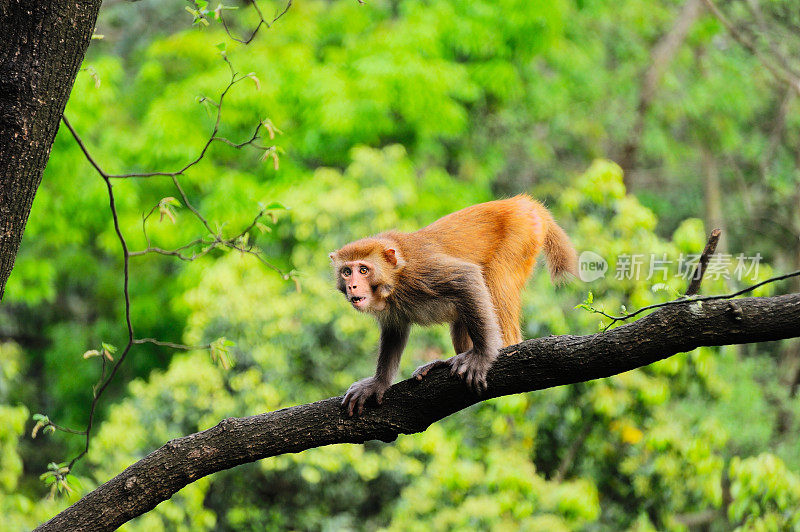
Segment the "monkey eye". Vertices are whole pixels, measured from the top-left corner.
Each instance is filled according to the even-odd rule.
[[[368,272],[369,271],[367,267],[362,265],[359,269],[359,273],[363,275],[366,275]]]
[[[346,267],[342,269],[341,273],[343,277],[348,277],[350,276],[352,272],[350,268],[348,267]]]

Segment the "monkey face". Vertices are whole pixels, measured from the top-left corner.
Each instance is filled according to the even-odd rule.
[[[386,310],[388,305],[387,299],[391,296],[399,274],[405,263],[396,249],[389,241],[376,238],[368,238],[348,244],[341,249],[329,254],[333,267],[338,289],[342,292],[353,307],[357,310],[364,312],[378,313]]]
[[[360,311],[379,311],[385,307],[385,303],[378,290],[374,289],[375,281],[377,277],[374,265],[366,260],[357,260],[343,263],[339,270],[340,281],[339,285],[348,300],[354,308]]]

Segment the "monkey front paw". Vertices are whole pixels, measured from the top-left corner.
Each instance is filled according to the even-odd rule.
[[[351,385],[345,395],[341,404],[347,410],[348,417],[352,417],[355,410],[359,416],[363,413],[365,402],[374,396],[377,404],[382,404],[384,394],[390,385],[382,382],[373,377],[369,377],[356,382]]]

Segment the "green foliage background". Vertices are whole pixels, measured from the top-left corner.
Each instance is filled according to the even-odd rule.
[[[654,44],[668,30],[681,5],[675,1],[376,1],[363,5],[341,0],[300,2],[247,47],[231,42],[218,24],[196,28],[182,7],[147,1],[103,8],[98,33],[65,112],[108,172],[173,170],[195,157],[214,123],[197,96],[218,97],[229,76],[218,42],[239,73],[253,72],[260,83],[236,85],[225,99],[221,134],[237,142],[248,138],[257,122],[267,117],[284,132],[274,141],[283,150],[277,170],[256,151],[217,144],[181,180],[195,206],[226,234],[235,234],[252,220],[261,203],[281,202],[265,232],[250,235],[270,262],[297,275],[295,285],[246,255],[217,252],[189,264],[154,255],[131,259],[132,318],[137,336],[200,345],[223,336],[235,342],[233,369],[222,369],[205,351],[177,352],[149,345],[135,346],[104,400],[90,454],[75,470],[80,485],[74,494],[50,501],[38,475],[81,449],[82,439],[59,432],[31,439],[31,415],[40,411],[61,425],[82,428],[100,365],[80,356],[104,342],[124,346],[121,253],[111,223],[105,187],[63,127],[56,139],[0,316],[0,522],[9,530],[29,529],[171,438],[211,427],[224,417],[249,415],[341,394],[351,382],[372,372],[378,331],[368,317],[352,312],[332,286],[326,254],[349,240],[392,227],[410,231],[467,205],[525,191],[545,201],[580,250],[595,250],[613,265],[618,257],[642,252],[674,260],[702,249],[708,228],[704,222],[703,157],[710,154],[720,169],[729,252],[765,256],[758,276],[799,267],[797,204],[800,188],[793,142],[800,138],[798,103],[791,101],[783,135],[764,161],[784,92],[752,56],[735,46],[711,16],[699,18],[666,73],[641,135],[641,170],[628,191],[616,160],[632,131],[641,79]],[[711,510],[710,530],[800,530],[800,401],[785,382],[794,343],[702,349],[612,378],[484,402],[394,444],[340,445],[264,460],[198,480],[124,530],[464,530],[683,530],[691,517]],[[666,300],[686,285],[672,270],[665,290],[653,291],[654,281],[606,278],[556,289],[538,269],[524,294],[524,336],[596,332],[598,317],[575,308],[591,289],[596,306],[614,311]],[[114,181],[121,223],[132,249],[143,249],[142,213],[175,191],[168,178]],[[446,328],[415,329],[401,369],[404,377],[421,362],[451,355]],[[177,222],[149,220],[148,233],[156,246],[174,248],[205,233],[186,209],[178,209]],[[254,14],[244,6],[230,15],[236,31],[245,32]],[[720,293],[740,285],[734,281],[708,279],[703,290]]]

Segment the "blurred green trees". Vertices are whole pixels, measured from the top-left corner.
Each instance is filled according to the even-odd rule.
[[[455,209],[524,190],[545,201],[580,250],[597,251],[612,267],[603,280],[557,289],[538,271],[524,295],[525,336],[596,332],[599,316],[574,308],[591,289],[596,305],[613,312],[665,300],[686,286],[673,269],[681,254],[698,253],[705,241],[703,175],[712,160],[723,183],[728,221],[728,252],[763,255],[779,268],[798,267],[797,245],[789,236],[796,210],[797,168],[790,145],[800,129],[795,101],[790,101],[782,135],[763,161],[784,93],[750,55],[732,45],[713,18],[701,17],[676,55],[645,121],[640,160],[626,190],[616,159],[633,126],[640,80],[653,45],[670,25],[679,2],[442,1],[302,2],[246,48],[230,41],[218,26],[190,30],[191,16],[148,5],[111,6],[88,59],[65,112],[102,165],[112,172],[175,170],[196,156],[211,131],[213,117],[197,97],[217,98],[229,78],[218,42],[239,73],[253,72],[259,83],[237,85],[226,97],[221,134],[235,141],[246,140],[259,120],[268,118],[284,132],[273,141],[283,150],[278,171],[256,151],[215,144],[181,182],[206,218],[232,235],[251,221],[261,202],[286,204],[263,233],[249,235],[274,265],[297,272],[299,289],[250,257],[218,252],[189,264],[158,256],[135,257],[131,264],[132,319],[138,336],[199,345],[223,336],[234,341],[235,368],[224,370],[204,352],[175,353],[155,346],[136,346],[103,403],[103,420],[87,461],[76,469],[86,491],[171,438],[209,427],[225,417],[252,414],[342,393],[352,381],[371,373],[378,330],[368,318],[351,311],[331,285],[327,253],[351,239],[390,228],[413,230]],[[701,349],[610,379],[484,402],[415,436],[403,436],[395,443],[323,448],[254,463],[199,480],[125,528],[133,530],[359,529],[636,530],[682,529],[700,515],[715,529],[782,530],[800,526],[800,456],[796,441],[799,401],[781,381],[780,345]],[[42,411],[61,424],[82,428],[99,366],[80,355],[104,342],[123,344],[120,254],[110,221],[105,188],[66,131],[59,132],[0,313],[3,363],[0,371],[0,509],[13,529],[26,529],[52,514],[65,500],[46,501],[37,476],[81,447],[80,438],[58,433],[30,440],[28,415]],[[141,214],[175,191],[170,181],[155,177],[114,182],[123,228],[133,250],[145,248]],[[667,281],[617,279],[612,268],[619,257],[640,252],[673,260]],[[180,208],[175,221],[150,219],[146,228],[154,244],[170,249],[204,234],[204,228]],[[420,362],[451,355],[445,328],[415,329],[402,367],[404,377]],[[730,282],[709,279],[703,289],[722,293]],[[230,15],[245,28],[251,14],[244,8]],[[150,23],[162,33],[141,34]]]

